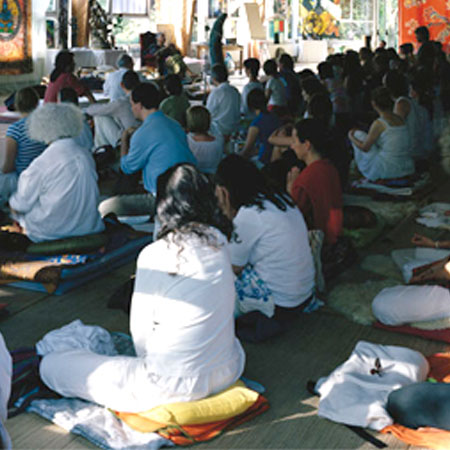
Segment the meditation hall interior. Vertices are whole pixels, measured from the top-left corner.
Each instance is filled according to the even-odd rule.
[[[193,446],[206,449],[450,449],[450,0],[0,0],[0,449],[65,449],[146,450]]]

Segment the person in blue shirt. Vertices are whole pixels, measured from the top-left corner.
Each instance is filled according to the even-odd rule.
[[[17,181],[19,176],[31,163],[31,162],[43,152],[47,146],[45,143],[31,139],[28,132],[28,116],[39,104],[39,97],[36,91],[32,87],[28,87],[17,91],[15,98],[15,109],[21,113],[21,119],[8,127],[6,134],[5,145],[3,153],[3,161],[0,167],[0,206],[6,203],[11,195],[17,189]]]
[[[181,163],[197,163],[188,146],[186,134],[178,122],[168,117],[159,109],[160,93],[156,85],[149,83],[142,83],[132,90],[131,99],[133,115],[143,123],[137,128],[132,127],[123,132],[121,142],[121,151],[120,168],[126,174],[132,174],[142,170],[142,176],[145,193],[140,193],[111,197],[100,204],[99,209],[102,215],[113,212],[119,215],[142,215],[153,214],[155,209],[156,181],[159,175],[174,165]]]
[[[271,161],[273,146],[267,141],[272,133],[283,124],[276,114],[267,111],[267,100],[264,91],[257,89],[250,91],[247,97],[247,102],[249,110],[254,112],[256,116],[249,127],[245,144],[240,154],[245,158],[251,158],[257,155],[257,159],[264,164],[266,164]]]

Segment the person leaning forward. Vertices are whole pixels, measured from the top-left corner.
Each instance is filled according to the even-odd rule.
[[[195,158],[189,149],[185,132],[177,122],[165,116],[163,112],[159,110],[160,95],[158,88],[153,83],[142,83],[132,90],[131,99],[131,105],[134,116],[143,123],[137,128],[130,128],[122,132],[120,168],[126,174],[132,174],[142,170],[142,176],[145,193],[139,193],[115,196],[105,200],[100,204],[99,209],[102,216],[112,212],[118,215],[153,215],[155,208],[156,182],[158,176],[174,165],[180,163],[189,163],[196,164]]]

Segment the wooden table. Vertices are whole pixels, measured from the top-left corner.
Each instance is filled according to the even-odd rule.
[[[239,51],[239,73],[242,74],[243,62],[243,51],[244,47],[242,45],[232,44],[226,44],[222,46],[224,56],[227,51]],[[200,59],[201,53],[202,50],[207,51],[209,51],[209,45],[207,44],[197,44],[196,50],[197,58]]]

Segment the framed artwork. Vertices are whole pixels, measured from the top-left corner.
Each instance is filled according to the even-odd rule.
[[[32,59],[31,6],[31,0],[0,0],[0,75],[13,75],[33,72]]]

